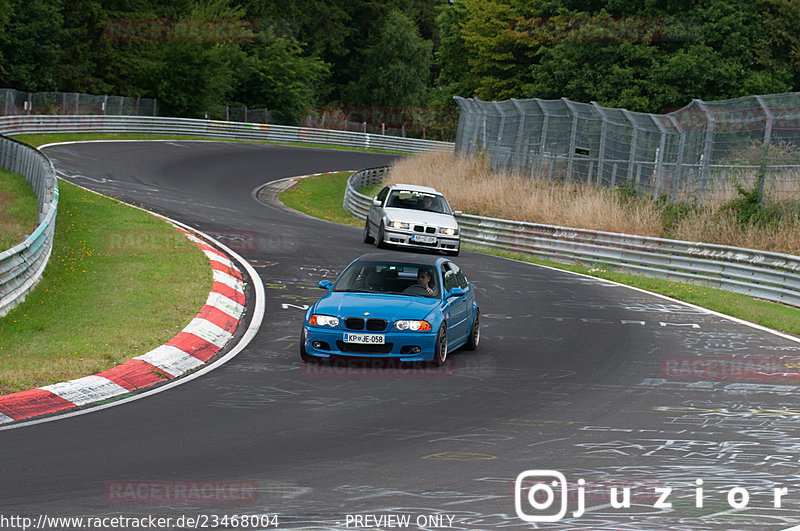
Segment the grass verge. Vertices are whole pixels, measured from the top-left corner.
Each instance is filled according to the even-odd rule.
[[[0,253],[22,242],[26,235],[30,234],[34,229],[38,220],[38,198],[22,175],[15,174],[6,170],[0,169]]]
[[[60,199],[53,252],[41,282],[28,298],[0,321],[0,395],[101,372],[134,356],[143,354],[167,341],[187,325],[204,303],[211,287],[212,277],[207,258],[198,248],[170,225],[149,214],[60,181]]]
[[[756,299],[743,295],[696,285],[676,282],[605,270],[601,267],[589,267],[578,265],[571,265],[535,259],[522,254],[490,250],[469,246],[461,246],[467,249],[571,271],[609,280],[669,296],[676,299],[771,328],[800,336],[800,310],[787,306]],[[351,216],[342,206],[346,177],[341,174],[333,178],[326,175],[301,180],[297,188],[280,194],[280,198],[287,206],[316,217],[347,224],[361,226],[363,222]],[[320,201],[331,196],[336,196],[325,209],[318,208]]]
[[[344,194],[347,180],[354,172],[341,172],[337,173],[309,177],[299,180],[299,185],[280,194],[279,199],[287,206],[315,217],[349,225],[363,226],[363,222],[352,216],[343,207]]]

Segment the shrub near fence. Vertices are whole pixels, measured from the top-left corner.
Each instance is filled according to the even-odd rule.
[[[485,248],[517,252],[538,258],[559,262],[601,266],[645,276],[698,284],[800,307],[800,257],[791,255],[711,244],[699,243],[528,223],[462,214],[456,214],[463,242]],[[343,207],[359,219],[365,219],[372,200],[357,191],[364,186],[379,183],[388,172],[388,167],[364,169],[349,177]]]
[[[40,280],[52,251],[58,201],[58,185],[54,170],[50,161],[36,149],[4,137],[0,137],[0,166],[10,171],[23,175],[31,185],[38,198],[39,223],[36,229],[21,243],[7,250],[0,252],[0,317],[4,316],[15,306],[22,301]]]

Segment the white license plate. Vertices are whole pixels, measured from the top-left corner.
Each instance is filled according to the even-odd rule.
[[[416,242],[423,243],[433,244],[437,241],[435,237],[431,236],[421,235],[412,235],[412,240]]]
[[[360,334],[344,333],[343,341],[347,343],[370,344],[385,344],[385,336],[378,334]]]

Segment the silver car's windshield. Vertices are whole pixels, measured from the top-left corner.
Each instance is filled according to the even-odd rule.
[[[398,294],[411,296],[430,297],[438,297],[440,292],[434,268],[426,265],[388,262],[365,262],[353,263],[339,278],[333,288],[333,292],[360,292]]]
[[[436,213],[449,214],[451,213],[449,206],[443,196],[436,194],[421,191],[397,189],[391,192],[387,200],[386,208],[399,208],[428,211]]]

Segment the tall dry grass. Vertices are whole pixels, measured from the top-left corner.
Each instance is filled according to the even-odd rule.
[[[454,209],[477,215],[506,219],[595,230],[697,241],[783,252],[800,255],[800,220],[786,221],[774,228],[741,227],[732,216],[724,211],[724,201],[719,201],[707,205],[666,228],[664,223],[666,204],[650,201],[632,201],[620,193],[588,184],[572,184],[550,183],[544,180],[533,180],[491,171],[487,160],[479,157],[454,157],[448,153],[438,152],[397,160],[391,168],[386,180],[386,184],[403,183],[431,186],[444,193]]]

